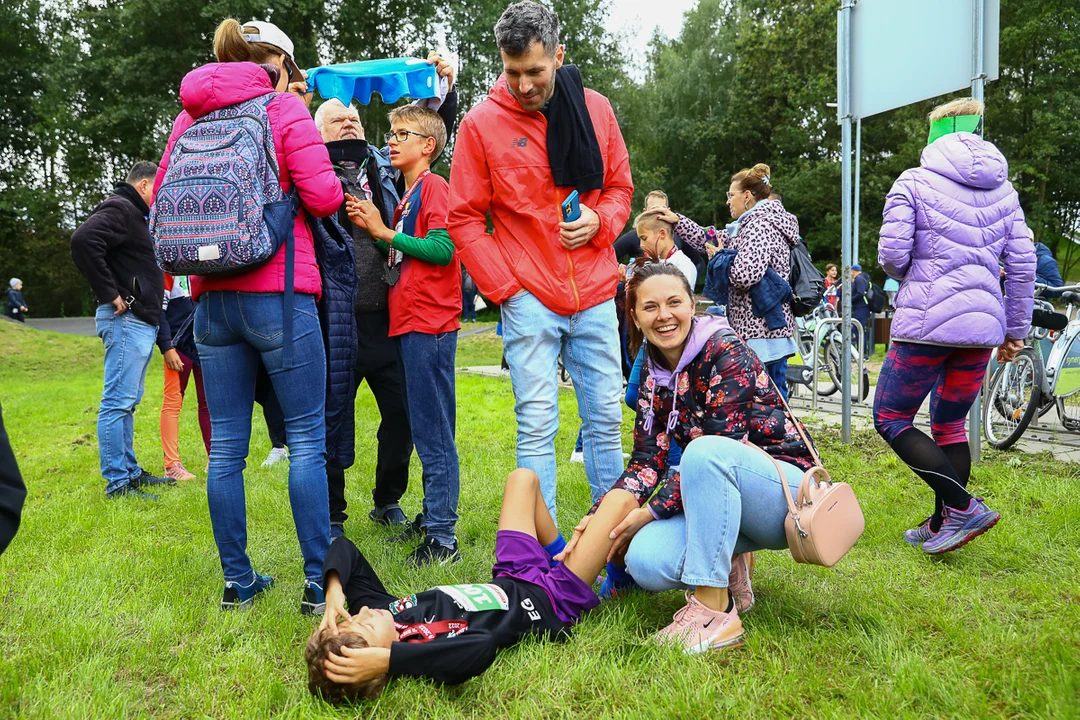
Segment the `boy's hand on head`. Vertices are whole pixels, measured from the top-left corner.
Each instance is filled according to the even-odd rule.
[[[368,681],[388,671],[390,650],[386,648],[355,648],[347,646],[341,646],[341,655],[330,653],[324,664],[324,668],[327,678],[334,682],[341,684],[356,684]]]
[[[582,246],[591,240],[598,234],[601,225],[599,216],[590,208],[584,204],[580,204],[581,217],[572,222],[559,222],[560,232],[560,241],[566,249],[572,250]]]
[[[452,64],[435,51],[430,51],[427,59],[428,65],[435,65],[437,73],[440,77],[446,77],[448,81],[448,89],[453,90],[455,81],[455,71]]]
[[[338,635],[338,619],[343,618],[347,621],[351,621],[352,617],[345,608],[346,599],[339,579],[335,576],[327,580],[325,592],[326,605],[323,617],[319,627],[320,631],[329,628],[334,635]]]

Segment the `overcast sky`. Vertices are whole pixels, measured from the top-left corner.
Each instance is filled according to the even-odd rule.
[[[681,29],[684,12],[694,6],[697,0],[613,0],[607,26],[608,31],[624,39],[624,47],[629,52],[632,65],[634,69],[633,75],[640,78],[643,72],[647,43],[651,39],[654,29],[658,28],[670,38],[677,37]]]

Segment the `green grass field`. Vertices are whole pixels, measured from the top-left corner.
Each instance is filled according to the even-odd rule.
[[[488,673],[454,689],[414,680],[394,681],[378,702],[339,710],[310,698],[300,648],[316,621],[300,615],[301,563],[287,499],[285,469],[257,467],[269,448],[260,415],[256,421],[247,480],[249,551],[258,570],[276,577],[276,586],[248,612],[223,613],[217,608],[223,584],[205,499],[204,457],[192,401],[182,417],[181,455],[201,479],[164,491],[159,503],[105,499],[98,471],[95,425],[103,353],[98,340],[58,335],[0,322],[0,404],[29,489],[22,530],[0,561],[0,717],[52,718],[177,717],[313,717],[487,718],[1080,717],[1080,471],[1046,456],[997,455],[975,469],[973,484],[1004,517],[997,529],[960,551],[934,560],[902,544],[901,532],[924,517],[929,493],[876,436],[861,434],[850,448],[823,431],[816,434],[832,473],[854,483],[867,518],[866,535],[835,569],[797,566],[786,553],[760,553],[754,584],[759,604],[744,618],[748,640],[743,648],[691,658],[645,642],[682,604],[681,593],[634,594],[592,612],[564,645],[530,641],[502,654]],[[488,577],[503,480],[515,464],[512,395],[508,380],[458,376],[458,439],[462,471],[459,536],[466,560],[449,568],[417,570],[403,566],[409,548],[387,543],[388,532],[368,522],[378,412],[366,388],[357,400],[357,465],[348,473],[352,518],[345,528],[395,592]],[[589,505],[583,468],[567,462],[577,430],[573,398],[566,394],[558,442],[560,527],[568,531]],[[158,431],[163,367],[156,352],[136,421],[136,453],[148,469],[162,470]],[[469,364],[498,363],[498,339],[486,333],[462,340],[458,355]],[[414,459],[414,483],[403,503],[409,513],[419,510],[419,463]]]

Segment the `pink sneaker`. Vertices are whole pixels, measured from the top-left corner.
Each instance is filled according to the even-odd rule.
[[[755,560],[755,553],[750,552],[733,555],[732,560],[728,589],[734,600],[736,608],[740,615],[747,613],[754,606],[754,595],[751,585],[751,581]]]
[[[181,463],[178,462],[166,468],[166,476],[171,479],[178,481],[184,481],[196,479],[195,475],[185,469]]]
[[[687,605],[675,613],[672,623],[658,632],[653,639],[660,644],[680,644],[687,654],[697,654],[709,650],[737,646],[742,643],[743,627],[736,607],[729,613],[714,611],[701,604],[691,592],[686,592]]]

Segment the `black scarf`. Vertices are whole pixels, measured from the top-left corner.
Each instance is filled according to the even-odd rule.
[[[129,183],[124,182],[116,184],[113,194],[121,196],[132,202],[139,211],[145,216],[149,216],[149,208],[137,190]]]
[[[548,121],[547,138],[547,150],[550,164],[556,187],[574,187],[581,193],[602,188],[604,180],[604,164],[596,134],[586,103],[583,84],[579,69],[573,65],[565,65],[558,69],[555,76],[555,89],[552,97],[542,111]]]

